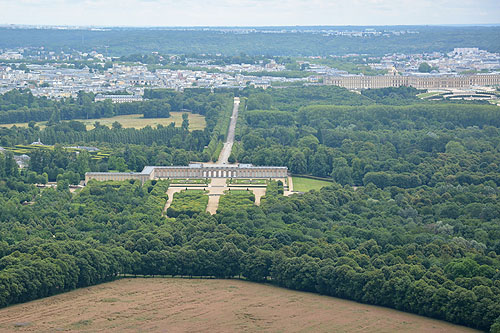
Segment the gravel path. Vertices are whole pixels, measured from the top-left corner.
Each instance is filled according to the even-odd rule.
[[[235,129],[237,120],[240,101],[239,97],[234,97],[234,103],[233,110],[227,136],[226,142],[225,142],[218,159],[217,164],[228,164],[228,160],[231,153],[235,135]]]

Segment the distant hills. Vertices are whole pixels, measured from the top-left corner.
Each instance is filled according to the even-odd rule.
[[[339,27],[329,26],[297,27],[186,27],[154,28],[130,28],[122,27],[110,28],[88,27],[81,28],[73,27],[38,27],[8,26],[0,27],[0,49],[8,49],[20,47],[43,47],[53,51],[70,50],[105,52],[105,46],[110,55],[118,56],[139,53],[159,52],[165,54],[188,54],[197,53],[235,55],[239,54],[285,56],[340,55],[353,54],[381,55],[389,53],[415,53],[441,51],[450,51],[455,47],[476,47],[493,52],[500,52],[500,44],[497,39],[500,34],[500,26],[382,26],[370,27],[348,26]]]

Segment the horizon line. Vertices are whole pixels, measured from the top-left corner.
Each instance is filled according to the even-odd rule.
[[[88,25],[44,24],[33,24],[11,23],[0,23],[0,28],[16,27],[23,28],[30,28],[34,27],[45,28],[109,28],[107,29],[116,28],[157,29],[166,29],[193,28],[197,29],[208,28],[237,28],[241,29],[256,28],[304,28],[313,27],[317,28],[322,27],[495,27],[500,26],[500,23],[475,23],[465,24],[461,23],[433,24],[376,24],[362,25],[358,24],[340,25],[325,25],[321,24],[313,25],[244,25],[188,25],[184,26],[180,25],[165,26],[119,25]]]

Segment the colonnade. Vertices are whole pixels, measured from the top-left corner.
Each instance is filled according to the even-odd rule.
[[[239,165],[210,165],[194,164],[189,166],[146,166],[142,172],[138,173],[116,173],[94,172],[86,173],[86,183],[92,179],[101,181],[114,180],[139,179],[143,183],[149,179],[162,178],[245,178],[284,178],[288,176],[288,171],[287,167],[259,166],[254,166],[249,164]]]
[[[286,177],[288,171],[286,167],[251,167],[247,168],[231,167],[205,167],[197,168],[183,167],[156,167],[154,173],[154,178],[281,178]]]

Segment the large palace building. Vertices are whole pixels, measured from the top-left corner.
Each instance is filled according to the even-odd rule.
[[[324,84],[329,85],[335,85],[349,89],[373,89],[390,87],[409,86],[419,89],[433,89],[456,88],[470,88],[476,86],[495,86],[500,85],[500,74],[478,74],[474,75],[453,76],[445,75],[413,75],[409,76],[395,75],[371,76],[352,75],[346,76],[329,76],[324,78]]]
[[[123,172],[119,173],[109,172],[87,172],[85,176],[85,184],[91,180],[106,181],[110,180],[119,181],[134,179],[138,179],[143,183],[150,179],[187,178],[285,178],[289,175],[287,167],[266,166],[254,166],[251,164],[211,164],[193,163],[188,166],[146,166],[142,172]]]

